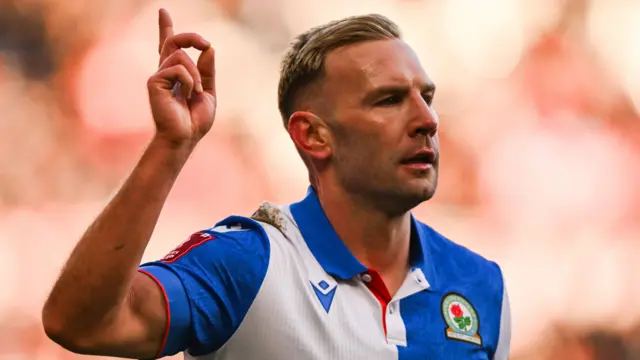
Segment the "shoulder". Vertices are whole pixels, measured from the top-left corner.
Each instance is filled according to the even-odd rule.
[[[253,284],[253,288],[261,283],[265,276],[269,265],[271,252],[269,239],[261,225],[252,219],[239,216],[231,216],[219,222],[213,227],[195,232],[161,259],[143,264],[140,269],[144,272],[163,279],[177,277],[186,286],[199,286],[207,283],[217,287],[223,284],[240,283]]]
[[[228,340],[240,325],[262,286],[270,263],[270,242],[261,225],[255,221],[244,217],[232,216],[209,228],[195,232],[162,259],[144,264],[138,270],[151,277],[160,287],[164,295],[170,324],[162,352],[162,356],[176,353],[187,348],[195,354],[207,353],[219,348]]]
[[[451,281],[460,281],[477,283],[492,293],[499,294],[502,298],[503,286],[503,275],[500,266],[495,262],[490,260],[470,249],[466,247],[456,243],[435,230],[428,225],[418,222],[421,231],[428,238],[426,246],[428,246],[433,261],[437,268],[440,276]]]
[[[480,333],[483,341],[493,354],[499,354],[495,359],[506,359],[505,351],[508,355],[510,332],[510,310],[503,273],[499,265],[495,262],[447,238],[430,227],[420,223],[420,228],[426,239],[434,270],[437,275],[443,296],[443,307],[446,299],[464,299],[466,306],[474,310],[480,322]]]
[[[261,225],[249,218],[238,216],[230,216],[210,228],[194,232],[183,242],[157,262],[167,264],[184,264],[205,259],[209,261],[222,260],[228,261],[235,256],[240,256],[245,259],[269,258],[270,248],[269,240]]]

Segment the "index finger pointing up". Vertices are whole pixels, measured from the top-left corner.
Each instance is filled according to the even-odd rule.
[[[158,20],[159,28],[159,38],[158,53],[161,54],[163,46],[167,38],[174,34],[173,27],[173,23],[169,13],[166,9],[162,8],[159,11],[159,16]]]

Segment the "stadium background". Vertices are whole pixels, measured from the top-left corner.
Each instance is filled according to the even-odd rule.
[[[133,167],[153,130],[146,98],[145,80],[156,67],[156,10],[163,5],[171,11],[178,31],[199,31],[216,46],[220,108],[212,133],[202,142],[177,183],[145,256],[146,260],[160,257],[196,229],[207,228],[229,213],[250,214],[259,202],[268,199],[284,204],[303,197],[307,184],[304,168],[281,126],[275,102],[279,59],[289,39],[309,26],[347,15],[380,11],[399,23],[438,86],[435,104],[441,116],[442,165],[440,186],[436,198],[416,210],[416,215],[451,238],[502,264],[510,291],[514,323],[511,359],[533,360],[562,359],[640,359],[640,237],[640,23],[640,2],[613,0],[223,0],[143,1],[1,0],[0,13],[0,359],[77,359],[45,338],[39,319],[42,303],[74,243]]]

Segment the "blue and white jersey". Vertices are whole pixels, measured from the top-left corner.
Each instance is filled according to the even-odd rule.
[[[276,360],[285,359],[308,360],[341,360],[508,359],[510,337],[510,311],[502,274],[498,265],[447,239],[426,225],[412,218],[411,268],[397,294],[390,295],[377,271],[367,268],[354,257],[337,235],[323,211],[314,190],[310,190],[306,198],[300,202],[282,207],[266,203],[250,218],[232,216],[219,223],[213,228],[196,233],[162,260],[141,265],[140,271],[152,277],[162,288],[166,296],[168,319],[166,337],[159,357],[184,351],[186,359],[229,360]]]

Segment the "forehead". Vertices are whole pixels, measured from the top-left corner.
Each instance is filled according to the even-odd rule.
[[[327,57],[325,63],[325,88],[333,93],[338,92],[365,92],[383,86],[411,86],[422,87],[433,82],[424,70],[417,56],[410,46],[403,41],[398,39],[392,40],[370,41],[347,46],[332,51]]]

